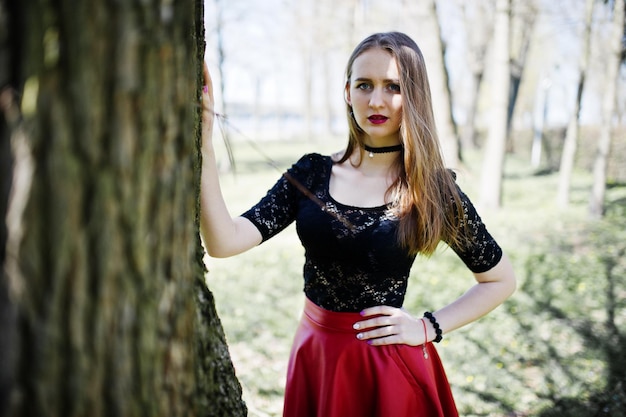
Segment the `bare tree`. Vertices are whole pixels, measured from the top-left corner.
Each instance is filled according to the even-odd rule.
[[[509,61],[510,57],[509,45],[511,0],[497,0],[496,5],[495,24],[493,34],[494,38],[492,87],[492,100],[490,108],[490,123],[487,141],[485,146],[480,194],[480,204],[487,209],[498,209],[501,203],[502,181],[508,129],[509,87],[511,74]]]
[[[413,36],[420,45],[427,65],[433,104],[434,115],[446,165],[453,168],[459,167],[461,159],[459,141],[455,122],[452,113],[452,101],[448,74],[445,62],[445,46],[441,36],[441,31],[437,14],[436,0],[428,0],[423,2],[403,1],[405,13],[413,17],[409,19],[404,19],[405,31]],[[415,22],[421,22],[417,28]]]
[[[327,133],[337,134],[334,121],[337,116],[343,117],[344,108],[336,98],[342,96],[343,66],[350,52],[357,45],[352,42],[354,35],[354,28],[355,10],[358,5],[358,0],[354,0],[338,2],[334,0],[318,0],[321,9],[319,17],[320,21],[317,27],[317,34],[319,38],[318,57],[321,67],[321,80],[323,84],[317,89],[323,96],[320,101],[322,105],[323,115]]]
[[[316,74],[316,65],[315,54],[318,46],[317,43],[319,36],[317,32],[318,28],[320,7],[317,1],[309,0],[298,0],[291,4],[292,21],[293,29],[293,38],[289,40],[295,43],[295,53],[299,54],[300,66],[301,80],[298,84],[303,90],[301,91],[302,101],[301,113],[304,123],[304,135],[307,140],[313,140],[315,111],[314,98],[314,81]]]
[[[435,112],[435,118],[439,137],[442,144],[445,162],[450,168],[458,168],[462,160],[460,143],[456,124],[453,116],[452,107],[453,98],[449,83],[449,76],[447,67],[445,63],[446,48],[441,35],[441,29],[437,12],[436,0],[429,0],[423,4],[432,28],[432,36],[428,37],[432,43],[430,52],[427,61],[433,70],[429,74],[432,89],[433,105]]]
[[[342,69],[343,61],[354,46],[356,20],[361,12],[366,12],[359,0],[340,2],[332,0],[299,0],[290,5],[294,30],[293,45],[300,55],[302,72],[299,83],[302,87],[302,110],[306,139],[313,140],[318,132],[333,133],[333,121],[337,114],[336,98],[341,96],[341,89],[335,81],[340,72],[334,72]],[[337,55],[341,57],[341,67],[335,60]]]
[[[592,29],[592,21],[594,5],[595,0],[586,0],[584,15],[584,26],[582,36],[582,46],[581,55],[579,59],[579,69],[577,87],[574,105],[567,129],[560,165],[557,198],[557,203],[559,207],[564,208],[569,205],[569,195],[571,180],[578,142],[581,104],[584,87],[589,64],[590,44]]]
[[[509,130],[511,129],[513,116],[520,86],[523,77],[531,42],[533,30],[537,19],[538,9],[535,0],[527,1],[519,1],[513,0],[512,3],[511,19],[509,33],[514,34],[511,40],[510,54],[511,56],[510,75],[511,79],[510,84],[510,91],[509,106],[507,116],[507,126]]]
[[[624,30],[625,10],[625,0],[615,0],[613,10],[613,17],[611,25],[610,45],[609,54],[606,61],[606,73],[604,91],[604,98],[602,110],[602,121],[596,157],[594,162],[593,175],[593,184],[589,204],[589,215],[593,218],[599,218],[603,216],[604,212],[608,158],[611,145],[611,138],[613,122],[616,117],[616,94],[619,77],[619,69],[622,63]]]
[[[461,1],[460,7],[462,8],[464,25],[467,41],[467,46],[466,51],[468,66],[471,73],[471,84],[467,101],[467,115],[466,122],[461,139],[462,149],[477,149],[476,118],[479,99],[479,94],[483,79],[485,64],[489,42],[493,28],[493,12],[490,0],[478,0],[480,1],[470,2]]]
[[[205,284],[197,222],[199,171],[199,97],[204,40],[201,2],[189,0],[167,3],[145,0],[140,7],[132,3],[101,0],[49,2],[1,0],[0,21],[9,22],[0,31],[0,155],[2,173],[0,203],[3,225],[0,229],[0,320],[3,334],[0,340],[0,416],[244,416],[246,412],[211,294]]]

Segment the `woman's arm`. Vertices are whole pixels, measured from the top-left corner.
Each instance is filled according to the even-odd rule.
[[[503,254],[501,260],[493,268],[486,272],[474,274],[477,283],[464,294],[452,303],[433,313],[444,334],[450,332],[478,319],[502,304],[516,289],[516,280],[512,266],[507,256]],[[435,329],[429,326],[429,341],[435,338]]]
[[[208,68],[205,62],[204,67],[204,80],[205,86],[202,97],[203,110],[202,115],[202,143],[201,147],[202,161],[200,202],[201,206],[200,229],[208,254],[214,257],[228,257],[245,251],[259,244],[263,238],[257,228],[247,219],[240,217],[233,218],[230,214],[224,200],[219,181],[219,175],[212,140],[214,117],[214,101],[212,83]]]

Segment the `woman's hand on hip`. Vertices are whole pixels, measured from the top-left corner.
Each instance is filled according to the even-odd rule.
[[[364,310],[360,313],[365,319],[358,322],[353,325],[354,329],[361,331],[357,334],[357,338],[375,346],[395,344],[404,344],[415,346],[425,343],[425,339],[424,326],[421,319],[415,318],[403,309],[387,306],[376,306]]]

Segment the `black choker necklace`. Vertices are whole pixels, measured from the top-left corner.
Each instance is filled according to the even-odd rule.
[[[369,158],[373,158],[374,154],[387,153],[402,151],[403,147],[401,144],[391,146],[383,147],[371,147],[365,144],[364,143],[364,148],[368,153],[369,151]]]

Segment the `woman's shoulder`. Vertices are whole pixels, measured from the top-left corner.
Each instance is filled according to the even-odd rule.
[[[304,154],[298,161],[297,163],[321,163],[321,162],[329,164],[335,163],[341,159],[345,152],[345,150],[341,150],[343,151],[338,151],[331,154],[309,153]]]
[[[323,155],[319,153],[307,153],[300,157],[298,161],[294,163],[291,169],[294,170],[308,172],[321,172],[325,171],[332,166],[333,161],[331,156],[327,155]]]
[[[300,157],[300,158],[296,164],[303,164],[318,163],[326,161],[330,159],[331,157],[327,155],[325,155],[318,153],[307,153]]]
[[[300,157],[287,171],[286,175],[297,178],[299,182],[309,185],[319,181],[329,173],[332,167],[332,162],[331,157],[317,153],[307,153]]]

